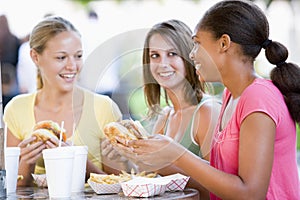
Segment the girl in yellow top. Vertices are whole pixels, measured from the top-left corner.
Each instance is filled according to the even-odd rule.
[[[60,124],[63,120],[69,142],[72,138],[72,132],[76,133],[73,139],[74,145],[87,145],[89,150],[87,166],[87,174],[92,172],[97,173],[112,173],[113,169],[103,164],[100,151],[100,141],[104,136],[102,130],[104,125],[109,122],[121,119],[121,114],[117,105],[108,97],[102,95],[96,94],[76,86],[76,80],[82,68],[83,62],[82,58],[83,52],[80,34],[70,22],[60,17],[54,16],[44,19],[34,27],[30,37],[31,57],[38,69],[39,74],[38,81],[38,90],[32,94],[22,94],[12,99],[6,107],[4,113],[4,120],[8,127],[7,134],[7,146],[20,146],[21,152],[19,167],[19,174],[23,175],[24,179],[17,184],[21,186],[33,185],[31,173],[45,173],[42,158],[42,151],[46,148],[55,148],[58,144],[58,139],[52,139],[45,143],[39,142],[29,145],[36,137],[31,136],[33,126],[38,122],[44,120],[51,120]],[[74,123],[76,128],[73,131]]]

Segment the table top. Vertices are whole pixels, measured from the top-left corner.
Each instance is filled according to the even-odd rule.
[[[83,199],[112,199],[116,200],[133,199],[137,199],[141,200],[142,199],[157,200],[162,199],[166,200],[171,199],[169,200],[181,199],[198,200],[199,198],[199,194],[197,190],[189,188],[187,188],[183,191],[170,192],[166,192],[162,195],[151,197],[146,198],[142,198],[126,197],[123,193],[113,194],[97,194],[89,187],[85,188],[84,192],[78,193],[73,193],[71,198],[70,199],[78,200]],[[25,199],[49,199],[48,190],[47,188],[29,187],[19,187],[16,193],[12,193],[8,195],[6,199],[10,200]]]

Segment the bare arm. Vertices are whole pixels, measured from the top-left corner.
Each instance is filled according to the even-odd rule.
[[[209,199],[209,194],[208,190],[207,190],[198,182],[191,177],[190,178],[188,182],[186,187],[197,189],[199,191],[200,199],[202,200]],[[183,170],[179,168],[174,165],[170,165],[170,166],[160,169],[156,172],[159,174],[165,176],[173,174],[178,173],[188,176]]]
[[[38,142],[31,145],[28,145],[36,138],[32,137],[23,141],[18,139],[8,130],[7,133],[7,146],[11,147],[18,146],[21,148],[19,167],[18,175],[19,174],[24,176],[23,180],[18,181],[18,186],[32,186],[33,184],[33,179],[31,175],[33,173],[34,173],[35,166],[37,159],[41,157],[42,155],[42,150],[46,148],[45,144],[42,143],[44,142]]]
[[[86,173],[86,178],[87,180],[90,176],[90,173],[105,174],[103,171],[96,166],[88,159],[87,158]]]
[[[182,146],[165,136],[157,135],[153,138],[148,140],[138,140],[129,142],[129,147],[124,149],[129,153],[133,151],[132,155],[136,160],[140,160],[146,164],[153,167],[164,166],[168,163],[172,163],[183,170],[187,174],[192,177],[203,186],[211,192],[223,199],[265,199],[270,179],[273,160],[275,131],[276,127],[274,122],[267,114],[257,112],[249,115],[242,123],[240,130],[239,157],[238,175],[229,174],[219,170],[209,165],[197,156],[183,148]]]
[[[238,175],[227,174],[212,167],[207,165],[199,159],[195,158],[195,156],[187,152],[176,161],[176,165],[182,169],[210,191],[223,199],[239,199],[243,198],[248,199],[265,199],[270,179],[273,159],[275,131],[275,123],[270,117],[262,113],[253,113],[246,118],[241,125],[239,151],[239,164]]]

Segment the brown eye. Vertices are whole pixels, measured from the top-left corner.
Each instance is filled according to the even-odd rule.
[[[82,54],[79,54],[75,56],[77,59],[81,59],[82,58]]]
[[[57,59],[59,60],[63,60],[67,57],[65,56],[58,56]]]
[[[169,54],[167,55],[172,56],[177,56],[177,53],[173,52],[169,52]]]

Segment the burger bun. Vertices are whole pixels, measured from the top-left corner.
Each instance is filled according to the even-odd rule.
[[[133,140],[146,139],[148,138],[148,134],[146,130],[144,128],[139,122],[140,121],[126,120],[120,120],[122,121],[115,122],[111,122],[105,125],[104,129],[104,133],[105,135],[110,141],[113,145],[118,143],[116,137],[124,141],[125,145],[127,144],[129,140]]]

